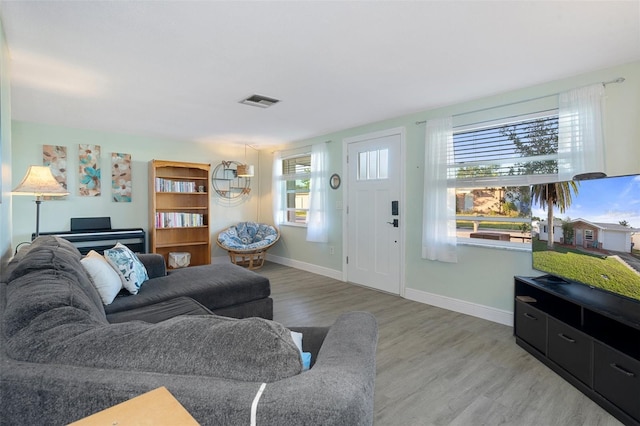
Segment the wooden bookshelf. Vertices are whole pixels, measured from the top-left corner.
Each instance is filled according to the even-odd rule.
[[[188,252],[191,256],[190,266],[209,264],[211,260],[211,253],[209,219],[210,206],[209,179],[210,164],[180,162],[160,160],[152,160],[149,164],[149,252],[162,254],[167,265],[170,252]]]

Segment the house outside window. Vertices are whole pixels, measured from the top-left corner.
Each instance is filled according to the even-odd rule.
[[[311,155],[308,153],[282,159],[282,178],[284,181],[284,199],[285,197],[284,207],[286,212],[284,224],[298,226],[306,226],[309,207],[309,195],[311,176]]]
[[[593,241],[593,230],[589,229],[585,229],[584,232],[584,234],[585,240],[589,241]]]
[[[558,114],[556,109],[533,114],[523,115],[479,126],[466,126],[454,129],[453,140],[453,152],[449,152],[448,169],[449,186],[455,187],[456,199],[456,225],[458,242],[482,245],[524,246],[531,243],[530,185],[555,180],[558,172],[557,154],[558,150]]]

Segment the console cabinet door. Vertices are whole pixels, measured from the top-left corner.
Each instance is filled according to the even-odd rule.
[[[609,400],[636,419],[640,420],[640,361],[631,358],[597,341],[594,344],[594,390]]]
[[[591,371],[593,339],[584,333],[557,320],[549,316],[548,321],[548,357],[587,385],[591,386],[592,382]]]
[[[530,344],[544,354],[547,352],[547,338],[546,334],[547,322],[547,315],[543,312],[526,303],[516,300],[516,305],[515,332],[516,336]]]

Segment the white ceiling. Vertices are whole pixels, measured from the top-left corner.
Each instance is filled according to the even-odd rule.
[[[301,140],[346,128],[512,90],[640,59],[640,1],[286,1],[5,1],[0,2],[0,11],[11,57],[12,113],[13,119],[184,140],[262,144]],[[283,100],[268,110],[239,104],[242,98],[256,93]]]

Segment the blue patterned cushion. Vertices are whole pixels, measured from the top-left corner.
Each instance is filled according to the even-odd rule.
[[[278,235],[277,231],[273,226],[265,224],[260,224],[253,222],[241,222],[236,225],[230,227],[226,230],[220,233],[217,240],[227,249],[243,251],[255,250],[272,244],[277,239]]]
[[[119,274],[123,285],[131,294],[137,294],[143,282],[149,279],[146,269],[133,252],[127,247],[118,242],[113,248],[104,251],[104,256]]]

